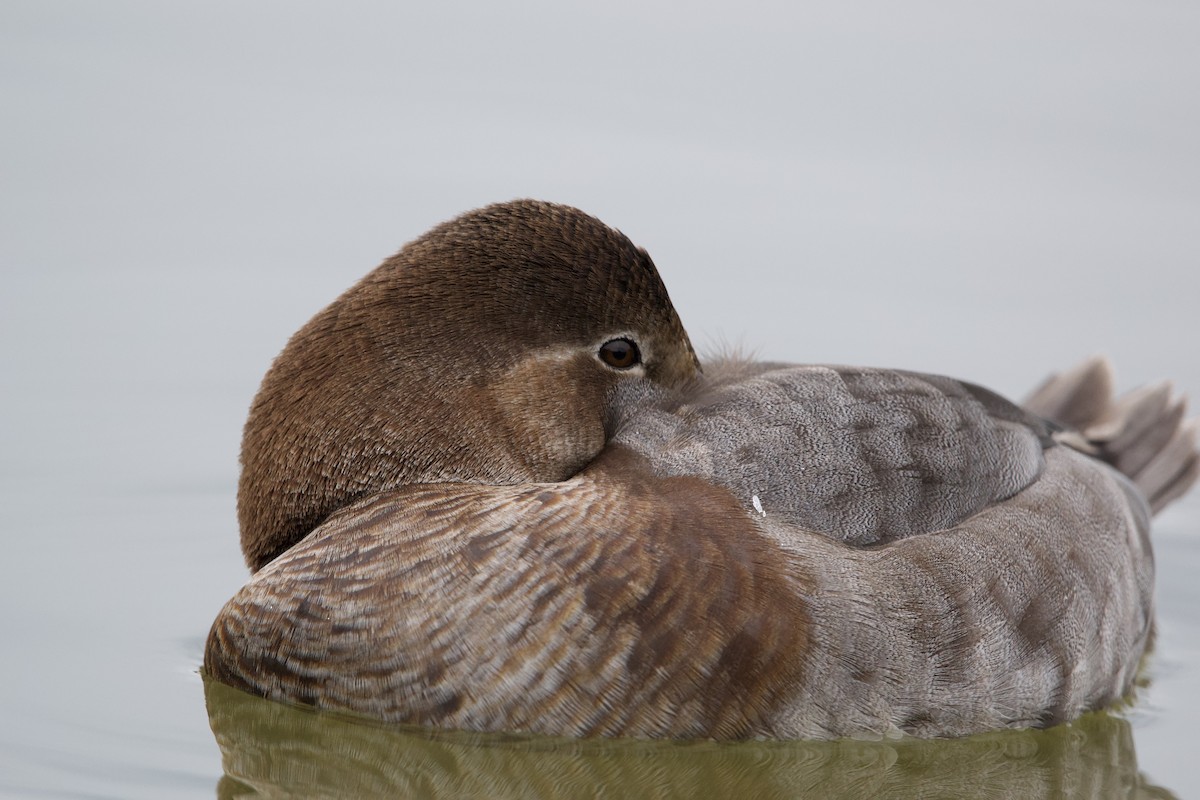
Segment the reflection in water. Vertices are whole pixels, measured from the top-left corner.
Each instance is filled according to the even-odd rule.
[[[655,798],[919,797],[924,798],[1172,798],[1170,791],[1148,785],[1138,771],[1129,722],[1102,712],[1047,731],[1014,731],[955,740],[799,742],[684,743],[619,740],[575,740],[439,732],[391,728],[265,701],[206,679],[205,690],[211,727],[222,752],[225,776],[218,785],[219,798],[248,797],[588,798],[597,796]]]

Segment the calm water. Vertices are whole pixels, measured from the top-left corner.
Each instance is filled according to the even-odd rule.
[[[237,445],[247,405],[271,358],[310,315],[405,241],[455,212],[524,195],[576,204],[624,230],[653,253],[693,339],[703,347],[739,342],[770,359],[892,365],[955,374],[1018,396],[1048,372],[1097,351],[1112,354],[1125,387],[1164,377],[1200,397],[1200,147],[1200,5],[1085,2],[992,4],[821,2],[688,7],[624,1],[574,8],[554,2],[316,5],[285,3],[9,0],[0,11],[0,270],[0,796],[114,798],[369,793],[427,796],[588,796],[600,780],[618,796],[940,796],[1019,797],[1200,796],[1193,746],[1200,728],[1200,494],[1158,519],[1160,639],[1132,706],[1061,729],[936,743],[708,744],[569,743],[400,733],[303,713],[204,686],[196,670],[212,617],[244,580],[234,516]]]

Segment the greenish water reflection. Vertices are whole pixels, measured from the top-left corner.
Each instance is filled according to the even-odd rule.
[[[572,740],[395,729],[269,702],[207,680],[205,688],[210,723],[221,750],[225,775],[218,786],[218,797],[590,798],[598,796],[652,798],[784,798],[807,797],[891,798],[1172,798],[1170,791],[1150,785],[1138,771],[1131,729],[1127,720],[1099,712],[1070,725],[1043,731],[1013,731],[958,740],[863,742],[657,742],[618,740]]]

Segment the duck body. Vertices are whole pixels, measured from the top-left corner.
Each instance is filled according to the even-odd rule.
[[[653,326],[615,319],[578,338],[580,351],[614,339],[634,343],[643,364],[583,364],[583,356],[514,357],[501,373],[538,383],[551,363],[574,365],[551,380],[598,427],[593,452],[568,474],[481,475],[476,471],[403,477],[336,500],[317,526],[292,542],[270,530],[249,532],[248,560],[259,570],[220,613],[208,640],[204,667],[216,679],[263,696],[405,723],[461,729],[579,736],[824,738],[885,735],[954,736],[1001,728],[1050,725],[1115,702],[1128,692],[1153,629],[1153,559],[1149,535],[1151,510],[1187,488],[1197,471],[1193,427],[1181,426],[1182,405],[1152,393],[1122,407],[1108,401],[1106,368],[1098,362],[1050,383],[1024,409],[980,387],[943,377],[882,369],[764,364],[734,358],[709,362],[701,373],[663,290]],[[305,463],[330,463],[326,444],[296,440],[292,423],[254,424],[272,408],[256,403],[246,441],[266,441]],[[572,209],[525,202],[476,211],[526,223],[549,213],[590,220]],[[293,361],[332,330],[317,337],[298,335],[272,371],[294,383]],[[292,473],[244,481],[243,491],[259,492],[261,483],[305,487],[321,480]],[[1042,416],[1071,417],[1082,433],[1069,433]],[[543,434],[578,451],[579,436]],[[582,402],[576,385],[602,387]],[[257,553],[280,552],[256,565]]]

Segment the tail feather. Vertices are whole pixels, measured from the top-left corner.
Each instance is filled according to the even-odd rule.
[[[1057,437],[1063,443],[1106,461],[1131,479],[1144,495],[1155,513],[1182,495],[1200,478],[1200,453],[1197,440],[1200,435],[1200,418],[1185,421],[1186,399],[1176,395],[1168,381],[1142,388],[1113,399],[1114,374],[1110,362],[1105,357],[1096,356],[1061,374],[1052,375],[1028,397],[1024,404],[1028,410],[1053,421],[1065,429]]]
[[[1195,418],[1182,425],[1168,444],[1135,479],[1140,488],[1144,485],[1150,488],[1147,494],[1152,510],[1156,512],[1185,494],[1200,476],[1200,455],[1197,451],[1198,432],[1200,428],[1200,418]]]
[[[1022,403],[1027,409],[1068,429],[1081,430],[1086,426],[1102,418],[1110,403],[1114,392],[1115,376],[1111,363],[1104,356],[1095,356],[1063,373],[1052,374]]]

